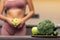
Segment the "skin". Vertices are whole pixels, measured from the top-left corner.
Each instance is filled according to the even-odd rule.
[[[4,6],[5,0],[1,0],[0,3],[0,19],[4,21],[9,23],[9,24],[14,26],[12,22],[12,21],[14,18],[18,18],[19,20],[18,26],[19,25],[24,23],[34,15],[34,9],[33,5],[32,0],[27,0],[27,4],[25,5],[28,5],[30,11],[29,11],[28,15],[24,17],[25,11],[25,10],[20,9],[16,8],[14,9],[12,8],[7,11],[6,16],[3,16],[2,13]],[[17,26],[17,25],[16,24],[16,26]]]

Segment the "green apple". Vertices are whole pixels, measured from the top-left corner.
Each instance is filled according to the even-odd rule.
[[[32,33],[33,35],[37,35],[38,34],[38,30],[37,27],[33,27],[32,29]]]
[[[18,18],[14,18],[16,19],[13,19],[13,24],[16,25],[17,25],[19,21]]]

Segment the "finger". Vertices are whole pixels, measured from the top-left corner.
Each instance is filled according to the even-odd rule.
[[[22,28],[23,24],[20,24],[18,27],[19,28],[17,29]]]

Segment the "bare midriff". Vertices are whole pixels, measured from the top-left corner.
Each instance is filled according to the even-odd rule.
[[[7,10],[6,15],[6,16],[12,18],[23,18],[25,13],[26,4],[26,0],[6,0],[5,4],[6,12]]]
[[[25,11],[21,9],[17,8],[12,8],[8,10],[7,9],[7,13],[6,16],[10,18],[18,18],[22,19],[24,17],[25,13]]]

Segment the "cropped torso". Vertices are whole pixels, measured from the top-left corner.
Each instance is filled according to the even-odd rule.
[[[7,12],[7,16],[10,17],[14,17],[12,18],[17,17],[21,17],[22,16],[23,17],[25,12],[26,6],[26,0],[6,0],[5,5],[5,12]]]

